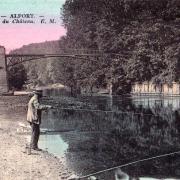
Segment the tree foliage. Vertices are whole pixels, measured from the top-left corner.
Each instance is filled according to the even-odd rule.
[[[66,0],[62,10],[62,17],[64,26],[67,30],[67,35],[55,42],[47,42],[40,44],[34,44],[21,48],[22,52],[60,53],[74,49],[80,50],[87,49],[94,49],[103,52],[103,56],[98,58],[93,56],[84,58],[52,58],[39,62],[28,63],[26,66],[28,76],[34,84],[44,85],[50,83],[54,83],[59,82],[70,87],[76,91],[81,87],[86,88],[93,89],[93,87],[102,88],[107,88],[112,85],[112,89],[114,93],[119,94],[130,92],[132,83],[138,82],[151,81],[157,84],[167,83],[170,84],[174,81],[180,82],[180,25],[180,0],[100,0],[96,1],[88,0]]]
[[[86,74],[83,79],[87,83],[97,84],[99,70],[101,67],[101,72],[104,72],[101,77],[103,77],[106,85],[110,82],[113,83],[114,92],[120,93],[127,85],[135,82],[152,81],[157,84],[162,83],[166,83],[170,84],[174,81],[179,81],[179,61],[180,30],[179,26],[180,20],[180,2],[176,0],[100,0],[96,1],[88,0],[67,0],[63,8],[63,19],[64,25],[67,29],[67,35],[66,39],[69,45],[74,48],[94,48],[98,50],[102,50],[107,53],[117,53],[121,55],[121,57],[115,58],[110,55],[107,63],[104,60],[96,61],[96,65],[88,62],[84,62],[80,71]],[[83,66],[88,67],[88,70],[84,69]],[[89,75],[88,71],[92,71]]]
[[[11,67],[8,74],[9,82],[10,89],[15,89],[19,90],[22,89],[23,86],[27,80],[27,74],[24,66],[21,64],[22,65],[17,65],[13,67]]]

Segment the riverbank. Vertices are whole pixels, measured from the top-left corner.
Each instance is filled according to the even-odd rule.
[[[46,152],[42,152],[32,151],[32,155],[28,155],[25,148],[27,143],[27,139],[25,135],[16,131],[20,128],[18,123],[26,123],[25,118],[26,120],[26,115],[27,103],[30,97],[26,96],[17,96],[19,97],[11,96],[0,96],[0,107],[1,111],[0,118],[0,141],[2,144],[0,147],[0,160],[1,158],[0,167],[0,179],[7,180],[16,180],[14,179],[21,180],[30,179],[37,180],[35,179],[42,180],[51,179],[55,180],[59,180],[63,179],[67,180],[69,176],[73,174],[66,166],[65,161],[63,157],[59,159],[51,155]]]

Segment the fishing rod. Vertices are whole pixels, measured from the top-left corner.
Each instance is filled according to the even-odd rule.
[[[149,114],[143,113],[145,114],[141,113],[137,113],[125,111],[123,112],[118,111],[104,110],[97,110],[89,109],[85,109],[81,108],[83,109],[71,108],[61,108],[57,106],[53,106],[51,109],[67,110],[77,111],[81,111],[94,112],[111,113],[115,113],[126,114],[132,113],[130,114],[145,116],[147,115],[148,116],[161,117],[159,115]]]
[[[180,151],[176,151],[174,152],[168,153],[161,155],[151,157],[142,159],[140,160],[135,161],[124,164],[117,166],[106,169],[99,171],[83,176],[77,178],[69,179],[72,180],[79,180],[87,178],[93,176],[103,173],[114,170],[120,168],[125,167],[138,163],[147,161],[159,158],[170,156],[177,154],[180,154]]]

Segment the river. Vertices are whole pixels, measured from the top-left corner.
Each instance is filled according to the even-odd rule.
[[[48,133],[41,135],[40,142],[40,147],[47,150],[58,157],[64,156],[69,167],[75,171],[79,175],[84,175],[109,168],[138,160],[168,153],[180,150],[180,141],[179,137],[180,129],[180,118],[178,110],[180,109],[180,97],[135,97],[115,96],[111,97],[107,96],[87,96],[79,95],[71,98],[68,93],[57,90],[47,90],[43,92],[48,98],[44,98],[44,102],[53,104],[56,108],[43,113],[42,130],[50,131]],[[128,166],[122,168],[122,170],[132,177],[145,177],[166,178],[170,177],[176,178],[180,178],[180,154],[177,154],[169,156],[138,163]],[[100,179],[107,180],[113,180],[115,176],[115,170],[97,175]]]

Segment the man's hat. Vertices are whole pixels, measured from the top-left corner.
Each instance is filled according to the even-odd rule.
[[[40,95],[44,94],[43,93],[43,91],[41,90],[35,90],[31,93],[35,94]]]

